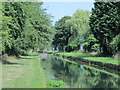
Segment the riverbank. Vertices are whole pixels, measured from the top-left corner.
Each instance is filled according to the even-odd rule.
[[[8,64],[3,64],[2,67],[2,88],[45,88],[46,86],[46,84],[44,74],[42,68],[39,64],[38,59],[38,55],[40,54],[36,53],[32,53],[31,55],[27,56],[20,56],[20,58],[12,57],[13,56],[9,57],[8,56],[8,61],[12,63]]]
[[[53,53],[54,55],[66,57],[67,59],[78,62],[79,64],[81,62],[86,63],[90,65],[97,66],[104,68],[104,67],[107,68],[114,70],[116,70],[118,73],[120,70],[120,62],[117,62],[120,60],[116,59],[115,59],[111,57],[96,57],[96,55],[94,54],[79,52],[73,52],[69,53],[65,52],[47,52],[49,53]]]
[[[94,66],[88,65],[85,63],[78,63],[72,60],[69,60],[61,56],[62,55],[57,56],[53,54],[46,54],[44,57],[42,54],[43,58],[42,60],[41,58],[41,63],[43,66],[45,71],[47,71],[45,75],[49,75],[48,80],[52,81],[50,80],[56,81],[61,80],[67,84],[69,88],[117,88],[118,86],[118,82],[119,82],[118,80],[120,79],[118,74],[114,73],[108,72],[106,70],[102,69],[102,67],[100,68],[96,68],[92,67]]]
[[[80,58],[89,60],[94,61],[96,61],[104,63],[109,63],[113,64],[120,65],[120,61],[119,63],[118,59],[115,59],[111,57],[97,57],[96,54],[85,53],[81,52],[74,52],[70,53],[62,52],[64,53],[61,52],[56,53],[62,55],[67,56],[71,56]]]

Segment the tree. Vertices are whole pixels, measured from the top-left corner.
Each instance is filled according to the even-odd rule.
[[[52,27],[50,17],[51,19],[51,16],[47,14],[43,8],[41,7],[42,3],[38,3],[38,2],[36,3],[29,3],[27,8],[26,7],[26,11],[28,10],[28,12],[25,13],[27,13],[27,19],[25,25],[25,29],[24,31],[26,32],[23,32],[27,34],[25,35],[24,35],[26,39],[30,39],[27,41],[31,41],[28,43],[32,43],[27,45],[30,45],[30,48],[37,48],[41,49],[46,47],[47,45],[47,48],[49,43],[49,46],[52,41],[52,39],[54,35],[53,32],[54,34],[54,29]],[[31,30],[31,33],[28,34],[28,32],[30,32]],[[30,42],[32,41],[33,43]],[[29,8],[29,10],[27,9]]]
[[[120,50],[120,34],[119,34],[115,36],[110,44],[110,46],[112,47],[112,51],[114,55],[115,54],[119,52]]]
[[[53,43],[54,46],[59,48],[60,51],[63,51],[65,46],[68,44],[68,40],[71,34],[70,35],[69,29],[67,29],[65,25],[66,21],[70,19],[72,17],[68,16],[66,16],[62,17],[59,21],[56,22],[55,26],[56,32]]]
[[[86,32],[86,34],[84,36],[84,40],[83,44],[85,52],[90,52],[95,51],[96,52],[100,52],[100,46],[98,42],[98,41],[90,31]]]
[[[1,51],[1,55],[3,53],[4,55],[5,51],[5,47],[7,47],[11,48],[11,35],[9,35],[9,34],[11,30],[8,26],[7,24],[11,23],[11,17],[5,16],[5,14],[1,12],[4,12],[5,10],[5,9],[2,4],[1,2],[0,4],[0,11],[1,9],[0,14],[1,15],[0,18],[1,19],[0,24],[1,25],[0,28],[1,28],[0,35],[1,33],[0,37],[0,41],[1,41],[0,45]]]
[[[5,2],[1,4],[4,6],[4,11],[3,13],[5,17],[9,17],[11,18],[11,22],[7,21],[5,22],[6,24],[7,25],[2,27],[4,28],[8,27],[8,29],[10,29],[9,35],[11,36],[11,42],[10,40],[11,47],[7,47],[9,46],[7,44],[3,45],[5,49],[4,52],[10,54],[16,55],[17,56],[21,54],[25,54],[27,50],[32,49],[43,49],[47,47],[45,46],[50,46],[50,44],[51,44],[54,32],[52,28],[51,21],[51,16],[46,13],[45,9],[42,8],[42,2],[9,2]]]
[[[120,31],[120,2],[95,2],[94,4],[95,8],[92,10],[92,14],[90,18],[90,29],[92,32],[94,36],[98,41],[103,52],[102,53],[107,56],[111,56],[113,54],[112,50],[112,46],[111,48],[110,43],[112,42],[113,38],[120,34],[119,29]]]
[[[5,9],[3,13],[4,13],[5,16],[10,17],[11,17],[12,20],[11,23],[6,22],[7,26],[7,28],[8,26],[10,30],[11,29],[10,33],[8,34],[11,35],[11,48],[10,48],[7,46],[6,45],[5,52],[9,54],[13,54],[17,55],[20,54],[20,46],[21,44],[19,43],[22,43],[21,40],[22,42],[21,38],[22,34],[21,36],[22,33],[25,21],[25,13],[23,11],[22,7],[22,3],[17,2],[19,3],[11,2],[6,2],[2,3]]]
[[[77,9],[75,13],[74,13],[72,18],[66,22],[66,26],[70,29],[71,33],[71,37],[69,39],[69,45],[72,47],[79,47],[79,45],[83,43],[84,39],[84,35],[87,31],[88,33],[89,27],[89,22],[90,12],[88,11],[86,11],[78,9],[78,11]]]
[[[81,10],[78,9],[73,15],[71,18],[67,16],[66,16],[62,18],[57,22],[56,22],[55,26],[57,30],[57,32],[55,36],[53,44],[59,47],[62,47],[60,48],[63,52],[63,48],[65,50],[66,47],[66,51],[70,51],[78,49],[80,43],[82,43],[84,38],[83,39],[84,34],[88,31],[89,27],[89,19],[90,15],[89,11],[85,11]]]

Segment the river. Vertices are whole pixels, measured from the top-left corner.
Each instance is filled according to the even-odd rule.
[[[45,72],[44,72],[46,76],[46,79],[49,80],[62,80],[66,83],[69,88],[118,88],[120,85],[120,76],[112,73],[110,73],[106,71],[97,69],[90,66],[85,65],[82,63],[78,63],[70,62],[55,56],[47,54],[41,54],[40,57],[42,57],[41,62],[41,64]]]

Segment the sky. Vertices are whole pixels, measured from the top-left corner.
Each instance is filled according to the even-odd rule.
[[[47,13],[52,15],[53,16],[52,21],[53,19],[53,24],[54,26],[55,22],[62,18],[64,16],[69,15],[67,16],[72,16],[73,14],[73,12],[74,14],[76,10],[79,9],[91,11],[92,8],[94,7],[93,2],[44,2],[43,7],[47,9]]]

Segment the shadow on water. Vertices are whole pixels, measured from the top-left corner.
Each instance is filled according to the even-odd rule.
[[[47,73],[45,74],[48,74],[49,78],[52,77],[52,75],[56,78],[57,78],[64,81],[64,82],[68,84],[69,87],[74,88],[118,88],[119,85],[120,87],[120,78],[118,77],[113,76],[106,73],[101,72],[90,68],[85,66],[84,64],[77,64],[69,62],[62,60],[57,57],[51,56],[46,54],[46,55],[41,54],[41,56],[44,58],[41,60],[41,64]],[[50,75],[51,73],[51,76]]]

